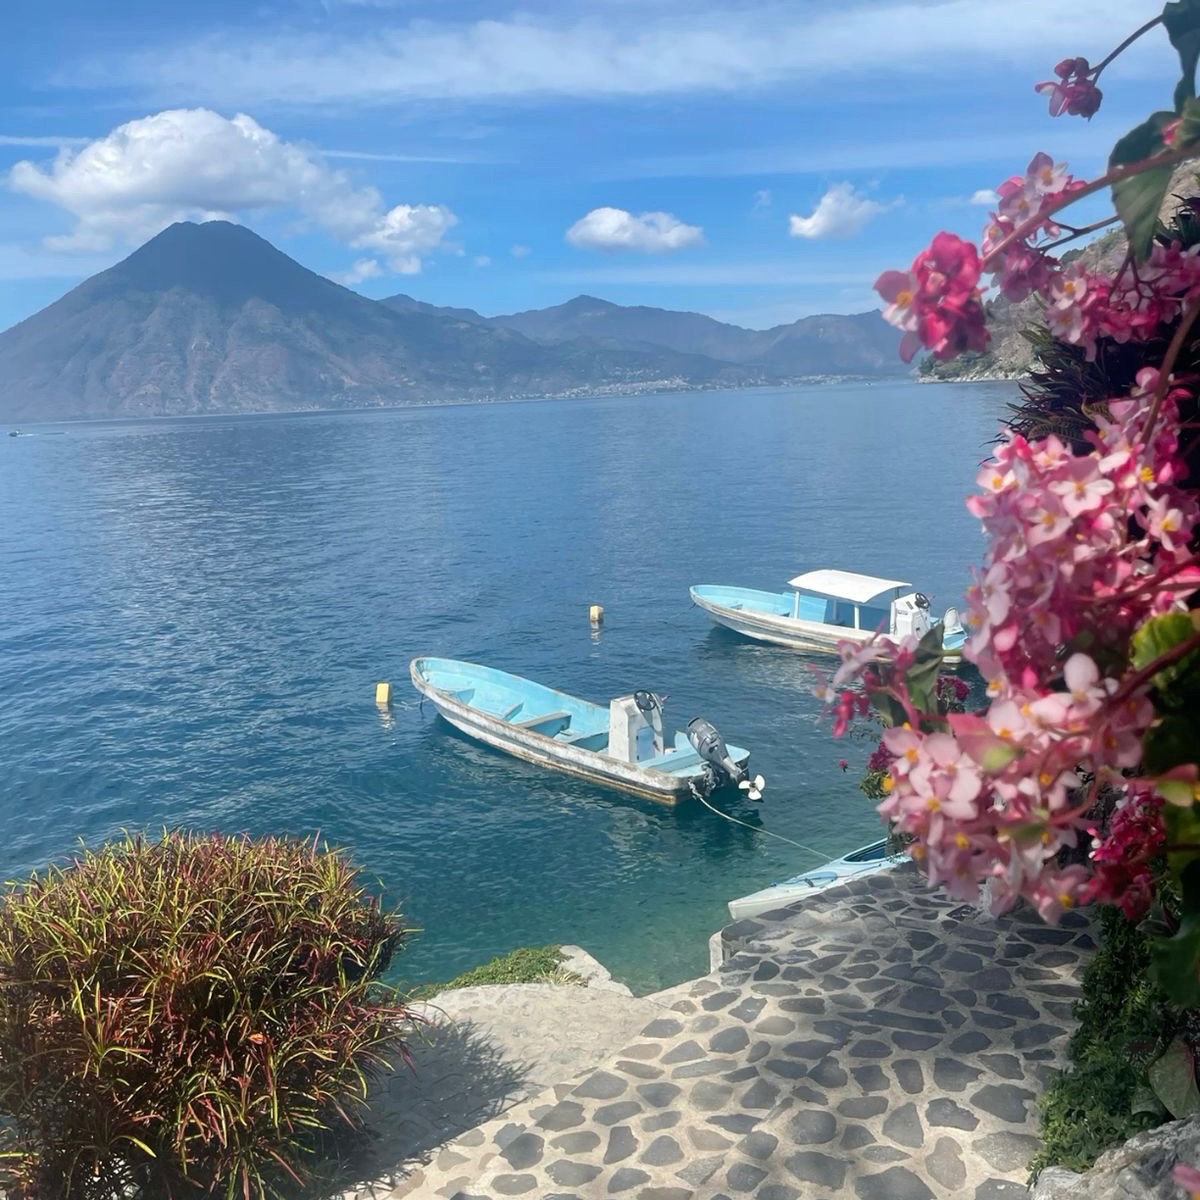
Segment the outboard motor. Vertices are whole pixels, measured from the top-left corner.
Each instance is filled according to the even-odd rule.
[[[718,730],[704,718],[697,717],[688,722],[687,738],[697,752],[708,764],[713,774],[712,785],[716,786],[724,778],[746,792],[749,799],[757,801],[761,800],[764,781],[760,774],[751,780],[747,772],[735,764],[730,757],[728,749]]]

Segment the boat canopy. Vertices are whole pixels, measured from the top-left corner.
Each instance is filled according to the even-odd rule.
[[[856,604],[863,604],[882,593],[894,589],[911,587],[907,581],[890,580],[831,569],[822,569],[800,575],[788,581],[790,587],[798,590],[812,592]]]

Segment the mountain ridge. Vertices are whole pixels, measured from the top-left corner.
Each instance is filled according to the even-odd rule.
[[[112,268],[92,276],[53,303],[0,334],[0,416],[4,421],[294,411],[661,390],[738,388],[784,382],[791,372],[788,358],[773,360],[769,353],[739,361],[703,354],[688,335],[675,337],[673,347],[648,338],[613,337],[603,326],[542,340],[467,308],[445,309],[405,296],[375,301],[311,271],[244,226],[219,222],[173,224]],[[828,346],[848,352],[815,354],[808,375],[881,373],[872,339],[861,339],[870,349],[853,361],[854,339],[840,323],[859,318],[830,318],[836,327]],[[628,321],[621,306],[610,305],[616,332]],[[658,312],[673,321],[668,310],[636,309],[648,324]]]
[[[643,305],[625,306],[583,293],[559,305],[486,318],[473,309],[437,308],[403,295],[383,299],[382,304],[399,307],[418,306],[444,314],[469,314],[469,320],[510,329],[548,346],[582,336],[628,346],[659,347],[736,364],[758,366],[782,378],[834,374],[902,374],[905,370],[898,357],[899,337],[875,311],[857,314],[820,314],[757,331],[691,311],[663,309]]]

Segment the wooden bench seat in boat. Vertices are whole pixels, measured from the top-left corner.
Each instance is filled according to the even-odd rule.
[[[686,769],[696,766],[703,761],[700,755],[694,750],[677,750],[653,758],[639,761],[636,765],[643,770],[655,770],[670,773],[677,773],[681,768]]]
[[[526,719],[512,722],[515,727],[529,729],[536,732],[546,732],[540,727],[557,723],[564,726],[570,723],[572,714],[566,711],[559,711],[539,714]]]
[[[603,751],[607,746],[609,735],[608,730],[601,730],[590,732],[583,731],[572,733],[563,730],[557,735],[556,740],[564,744],[577,746],[581,749],[595,751]]]

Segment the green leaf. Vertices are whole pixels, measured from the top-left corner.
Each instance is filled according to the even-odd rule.
[[[1169,186],[1172,170],[1170,166],[1152,168],[1117,180],[1111,185],[1114,206],[1123,223],[1131,251],[1137,261],[1143,261],[1149,254],[1161,209]],[[1164,150],[1161,128],[1175,117],[1174,113],[1158,112],[1124,136],[1115,145],[1109,157],[1109,170],[1142,161]]]
[[[887,727],[901,726],[908,720],[908,716],[902,704],[894,697],[882,691],[873,691],[870,697],[870,702],[879,714],[881,723]]]
[[[1197,1088],[1194,1055],[1183,1039],[1175,1038],[1168,1047],[1165,1053],[1148,1067],[1148,1080],[1155,1093],[1174,1117],[1178,1119],[1200,1112],[1200,1089]]]
[[[1185,101],[1181,111],[1181,119],[1176,138],[1176,144],[1189,144],[1200,140],[1200,101],[1194,98],[1190,98]]]
[[[1181,889],[1184,915],[1200,914],[1200,877],[1197,873],[1200,863],[1195,850],[1180,850],[1167,853],[1167,866],[1172,876]],[[1200,810],[1195,806],[1180,807],[1168,805],[1161,810],[1169,846],[1200,846]]]
[[[1137,671],[1144,670],[1175,648],[1195,636],[1198,632],[1197,613],[1170,613],[1151,618],[1135,631],[1132,641],[1131,663]],[[1195,649],[1178,661],[1158,670],[1150,679],[1160,696],[1159,709],[1190,708],[1200,699],[1200,649]]]
[[[1163,9],[1162,20],[1172,44],[1179,54],[1182,74],[1174,95],[1176,112],[1182,112],[1185,102],[1196,95],[1195,80],[1197,64],[1200,59],[1200,2],[1196,0],[1172,0]]]
[[[942,629],[938,624],[929,629],[921,639],[915,651],[914,662],[906,677],[910,697],[918,711],[928,713],[935,712],[935,698],[937,678],[943,665]]]
[[[1150,953],[1155,979],[1169,999],[1186,1007],[1200,1006],[1200,978],[1197,973],[1200,960],[1200,915],[1192,914],[1184,918],[1177,933],[1172,938],[1156,940],[1151,946]]]
[[[1134,1090],[1130,1104],[1130,1112],[1134,1115],[1145,1113],[1152,1115],[1160,1122],[1164,1120],[1170,1115],[1165,1106],[1152,1087],[1148,1084],[1141,1084]]]

